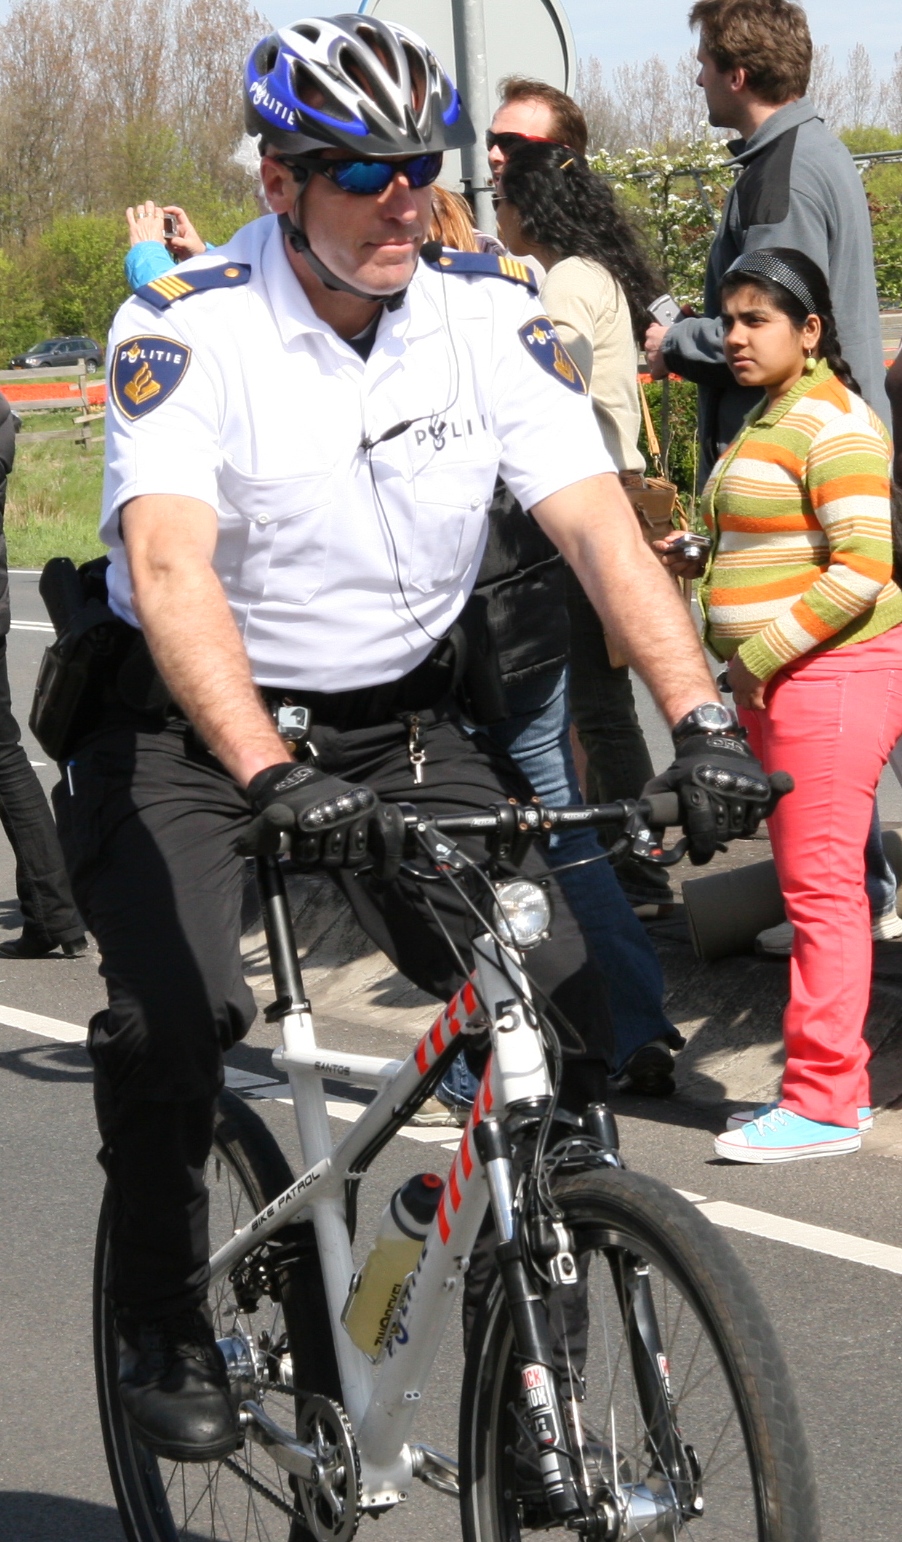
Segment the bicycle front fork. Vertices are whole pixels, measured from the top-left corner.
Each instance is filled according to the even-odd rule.
[[[509,1311],[520,1368],[523,1414],[536,1446],[546,1500],[552,1516],[600,1538],[618,1536],[621,1525],[612,1494],[585,1492],[578,1453],[573,1450],[573,1435],[565,1416],[559,1374],[555,1366],[555,1343],[547,1305],[531,1274],[522,1230],[523,1222],[515,1198],[510,1145],[505,1128],[497,1118],[488,1117],[474,1129],[474,1138],[486,1175],[497,1240],[496,1257]],[[673,1419],[668,1367],[647,1275],[640,1259],[630,1259],[626,1268],[622,1259],[614,1269],[615,1287],[627,1331],[640,1403],[661,1475],[669,1480],[683,1514],[693,1513],[696,1474]],[[565,1227],[543,1227],[552,1232],[547,1269],[552,1286],[579,1289],[581,1275]],[[597,1144],[601,1136],[601,1158],[617,1166],[616,1127],[607,1111],[594,1106],[587,1121]]]
[[[500,1120],[488,1118],[475,1127],[474,1138],[486,1175],[498,1243],[495,1253],[511,1318],[520,1366],[525,1419],[539,1451],[539,1463],[546,1499],[552,1514],[561,1521],[585,1511],[574,1477],[574,1466],[564,1425],[558,1378],[553,1368],[550,1325],[544,1301],[531,1282],[524,1258],[520,1220],[515,1203],[509,1140]],[[567,1257],[575,1279],[577,1274],[571,1254]]]

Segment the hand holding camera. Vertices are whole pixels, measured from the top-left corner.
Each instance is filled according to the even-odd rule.
[[[653,547],[667,570],[678,578],[696,578],[704,571],[712,545],[712,540],[709,536],[688,532],[674,532],[661,540],[653,542]]]

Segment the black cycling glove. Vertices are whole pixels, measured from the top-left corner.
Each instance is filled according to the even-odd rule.
[[[678,793],[690,860],[695,865],[703,865],[710,861],[720,845],[736,837],[751,837],[787,786],[772,787],[767,775],[747,745],[745,730],[737,729],[727,732],[691,734],[680,741],[672,765],[643,788],[643,796],[670,790]]]
[[[255,821],[241,845],[260,851],[277,851],[282,831],[290,836],[292,857],[302,866],[358,866],[368,859],[368,831],[380,803],[375,793],[366,786],[354,786],[311,765],[291,760],[271,766],[258,773],[247,786],[247,798],[261,818]]]

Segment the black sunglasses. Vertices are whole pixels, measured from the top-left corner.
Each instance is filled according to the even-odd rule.
[[[487,130],[485,136],[486,146],[489,151],[496,147],[506,154],[521,143],[532,143],[561,144],[561,142],[544,136],[536,136],[513,132],[506,132],[496,133],[491,130]]]
[[[314,172],[329,179],[344,192],[360,196],[375,196],[386,190],[396,175],[404,175],[412,189],[421,189],[434,183],[442,170],[443,153],[432,153],[397,160],[379,159],[327,159],[315,156],[286,156],[277,158],[286,166]]]

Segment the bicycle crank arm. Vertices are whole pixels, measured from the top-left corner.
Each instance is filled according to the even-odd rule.
[[[293,1433],[283,1428],[270,1418],[259,1404],[250,1399],[240,1403],[239,1418],[245,1437],[254,1441],[268,1451],[275,1463],[289,1472],[313,1484],[322,1483],[323,1472],[314,1449],[297,1441]]]
[[[459,1471],[457,1462],[428,1446],[422,1445],[411,1445],[410,1450],[413,1475],[425,1484],[441,1492],[459,1497]]]

